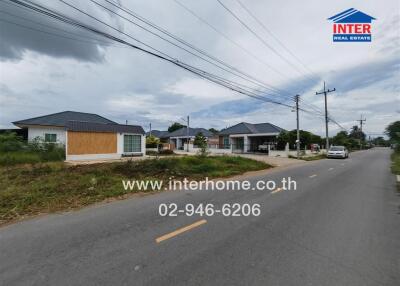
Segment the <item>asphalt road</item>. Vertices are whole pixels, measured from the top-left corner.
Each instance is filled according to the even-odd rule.
[[[250,180],[279,180],[289,176],[297,181],[297,190],[272,191],[200,191],[168,192],[91,207],[79,211],[45,216],[0,228],[0,285],[243,285],[400,285],[400,199],[395,190],[395,177],[390,173],[389,164],[390,149],[375,149],[351,154],[348,160],[320,160],[254,177]],[[175,202],[180,206],[186,203],[212,203],[217,206],[227,203],[260,203],[261,215],[257,217],[226,217],[219,215],[203,218],[197,216],[159,217],[158,212],[159,203]],[[197,222],[203,219],[207,222],[159,243],[155,239]]]

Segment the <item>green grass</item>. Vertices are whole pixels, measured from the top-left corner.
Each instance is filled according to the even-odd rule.
[[[62,161],[65,159],[64,150],[60,148],[57,148],[52,150],[40,152],[36,151],[30,151],[26,150],[22,151],[2,152],[0,154],[0,166],[8,166],[20,164],[30,164],[46,162],[57,161]]]
[[[311,161],[323,159],[326,159],[326,155],[324,154],[321,154],[313,156],[301,157],[300,159],[307,161]]]
[[[398,149],[397,149],[392,153],[391,157],[392,163],[391,167],[392,173],[396,175],[400,175],[400,150]],[[397,184],[397,191],[400,192],[400,184],[398,181]]]
[[[397,150],[393,152],[391,156],[392,162],[392,164],[391,169],[394,174],[399,175],[400,175],[400,150]]]
[[[301,160],[308,161],[312,161],[316,160],[325,159],[326,157],[326,155],[324,154],[318,154],[320,155],[306,156],[302,156],[298,159]],[[297,157],[295,156],[289,155],[289,158],[293,159],[297,159]]]
[[[137,192],[137,190],[129,191],[124,190],[121,180],[139,180],[167,180],[171,177],[182,179],[202,180],[206,177],[212,178],[232,176],[246,172],[264,169],[271,167],[265,163],[245,158],[224,156],[212,157],[186,156],[122,162],[74,166],[69,166],[61,162],[55,162],[18,165],[9,165],[0,167],[0,224],[8,222],[26,216],[76,208],[115,197],[120,198],[128,193]]]

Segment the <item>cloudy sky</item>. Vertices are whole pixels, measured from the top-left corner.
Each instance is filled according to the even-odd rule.
[[[382,133],[387,124],[400,118],[400,9],[398,0],[386,0],[384,6],[380,0],[340,1],[306,1],[284,0],[279,1],[241,0],[247,9],[252,12],[273,35],[270,34],[251,17],[236,0],[220,0],[230,9],[259,37],[251,33],[215,0],[149,0],[145,1],[119,0],[120,4],[185,41],[264,84],[285,91],[285,95],[265,93],[265,97],[292,105],[286,96],[299,93],[305,102],[323,110],[323,96],[314,93],[320,91],[325,80],[329,88],[336,88],[336,92],[329,93],[329,114],[345,128],[350,129],[361,115],[367,118],[364,131],[373,134]],[[269,122],[287,129],[295,129],[295,114],[290,108],[257,100],[218,86],[162,60],[80,29],[17,6],[6,0],[0,2],[0,128],[12,128],[12,121],[68,110],[97,113],[120,123],[141,124],[147,131],[150,122],[154,129],[164,129],[173,122],[190,114],[192,127],[221,128],[243,121],[252,123]],[[108,11],[90,1],[65,0],[61,1],[32,1],[84,23],[142,47],[135,38],[179,60],[235,82],[257,87],[252,83],[225,71],[145,31],[131,22],[141,22],[103,0],[93,0],[109,8]],[[372,25],[372,43],[332,43],[332,25],[326,18],[350,8],[355,8],[376,18]],[[324,135],[324,119],[316,114],[301,113],[301,128]],[[182,7],[180,2],[211,26],[204,23]],[[340,128],[331,122],[330,128],[333,135]],[[64,3],[74,5],[88,15],[79,12]],[[313,110],[310,106],[303,105],[304,109]],[[95,20],[87,15],[95,17],[104,23]],[[125,33],[118,33],[111,26]]]

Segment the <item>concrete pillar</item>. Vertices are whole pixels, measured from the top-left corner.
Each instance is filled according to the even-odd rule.
[[[243,139],[244,145],[244,149],[243,149],[245,153],[247,153],[249,149],[250,146],[249,145],[250,139],[249,141],[248,136],[244,136]]]

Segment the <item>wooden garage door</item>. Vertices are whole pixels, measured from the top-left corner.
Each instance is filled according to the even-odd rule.
[[[108,154],[117,153],[117,133],[95,132],[78,132],[68,131],[67,134],[67,149],[68,155],[94,154]]]

